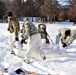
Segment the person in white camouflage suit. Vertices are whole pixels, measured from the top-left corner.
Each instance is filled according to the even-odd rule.
[[[61,42],[63,45],[63,47],[66,47],[70,45],[71,43],[72,45],[72,43],[76,38],[76,30],[72,30],[68,28],[62,28],[58,30],[60,31],[59,32],[57,36],[56,37],[56,44],[59,44],[60,39],[61,41]]]
[[[39,24],[38,27],[38,32],[39,32],[41,36],[42,42],[45,41],[46,44],[50,44],[50,42],[48,38],[48,34],[46,30],[46,25],[44,24]]]
[[[40,34],[39,34],[37,29],[33,23],[29,21],[29,19],[28,18],[24,18],[23,31],[23,35],[22,36],[24,40],[23,39],[24,43],[27,38],[27,48],[25,54],[25,60],[27,63],[30,62],[31,54],[33,51],[37,50],[40,54],[43,59],[47,59],[46,58],[44,55],[44,54],[40,48],[41,46],[41,38]]]

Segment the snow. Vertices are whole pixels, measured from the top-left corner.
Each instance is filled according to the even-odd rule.
[[[10,37],[8,30],[7,32],[7,28],[8,24],[6,23],[0,23],[0,70],[1,70],[10,65],[14,63],[17,63],[13,65],[13,66],[17,68],[19,67],[24,69],[28,71],[32,71],[40,74],[46,75],[48,74],[55,75],[59,74],[60,75],[76,75],[76,65],[75,67],[76,63],[76,40],[66,49],[67,50],[65,51],[74,57],[68,56],[64,57],[52,58],[44,60],[44,61],[40,59],[34,59],[34,60],[31,64],[27,64],[25,63],[20,59],[13,55],[12,54],[11,59],[7,58],[10,59],[7,61],[10,63],[6,63],[6,61],[4,61],[7,57],[7,55],[9,58],[9,55],[6,54],[8,53],[8,54],[10,53],[11,49],[8,43],[8,41],[9,35]],[[55,24],[45,23],[47,26],[47,31],[50,37],[53,41],[55,43],[57,33],[58,35],[58,30],[61,28],[72,28],[70,29],[74,30],[76,29],[75,25],[74,27],[72,22],[56,22]],[[34,22],[35,25],[37,26],[39,23]],[[10,73],[8,73],[8,75],[13,75]],[[20,23],[20,26],[22,26],[22,23]],[[14,57],[15,61],[13,59]]]

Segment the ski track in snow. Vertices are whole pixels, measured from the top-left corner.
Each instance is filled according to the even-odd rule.
[[[21,61],[20,63],[23,63],[20,65],[21,64],[18,65],[17,63],[17,66],[21,66],[19,67],[26,69],[28,72],[29,70],[32,71],[45,75],[48,73],[48,74],[55,75],[59,74],[60,75],[76,75],[76,70],[75,72],[76,68],[76,65],[75,67],[76,63],[76,40],[66,49],[67,53],[70,53],[68,54],[73,55],[73,57],[70,56],[66,57],[55,58],[47,59],[44,61],[37,59],[39,60],[36,60],[32,63],[30,65],[25,63]],[[4,58],[8,52],[12,51],[11,50],[10,46],[8,44],[9,32],[7,30],[7,23],[0,23],[0,63],[1,63],[4,61]],[[68,23],[66,22],[61,22],[63,23],[49,24],[48,22],[47,27],[47,31],[50,37],[53,41],[54,42],[55,42],[55,38],[58,33],[58,30],[61,28],[65,28],[63,27],[67,28],[76,29],[76,27],[72,25],[74,24],[69,22]],[[1,64],[0,64],[0,69],[3,69],[5,66]],[[33,24],[37,25],[40,23],[35,23]],[[22,27],[22,24],[21,25]]]

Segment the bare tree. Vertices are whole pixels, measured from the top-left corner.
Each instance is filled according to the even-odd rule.
[[[21,16],[22,12],[21,14],[22,7],[22,3],[21,2],[23,1],[19,0],[11,0],[13,1],[8,0],[4,0],[5,4],[7,10],[6,13],[10,11],[12,11],[14,15],[14,17],[15,17]]]
[[[42,14],[46,16],[47,17],[49,17],[51,23],[52,21],[52,20],[56,15],[58,11],[58,1],[56,0],[45,0],[45,4],[43,6],[42,4],[41,10]]]
[[[3,1],[0,1],[0,19],[2,19],[4,14],[5,14],[5,5]]]
[[[39,16],[40,18],[41,14],[41,9],[40,9],[42,5],[43,5],[45,0],[35,0],[34,6],[35,8],[35,16]]]
[[[76,0],[69,0],[70,9],[73,13],[73,17],[76,16]]]

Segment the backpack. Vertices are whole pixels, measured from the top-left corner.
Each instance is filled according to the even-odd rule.
[[[42,29],[46,29],[46,25],[44,24],[40,24],[39,23],[38,28]]]

